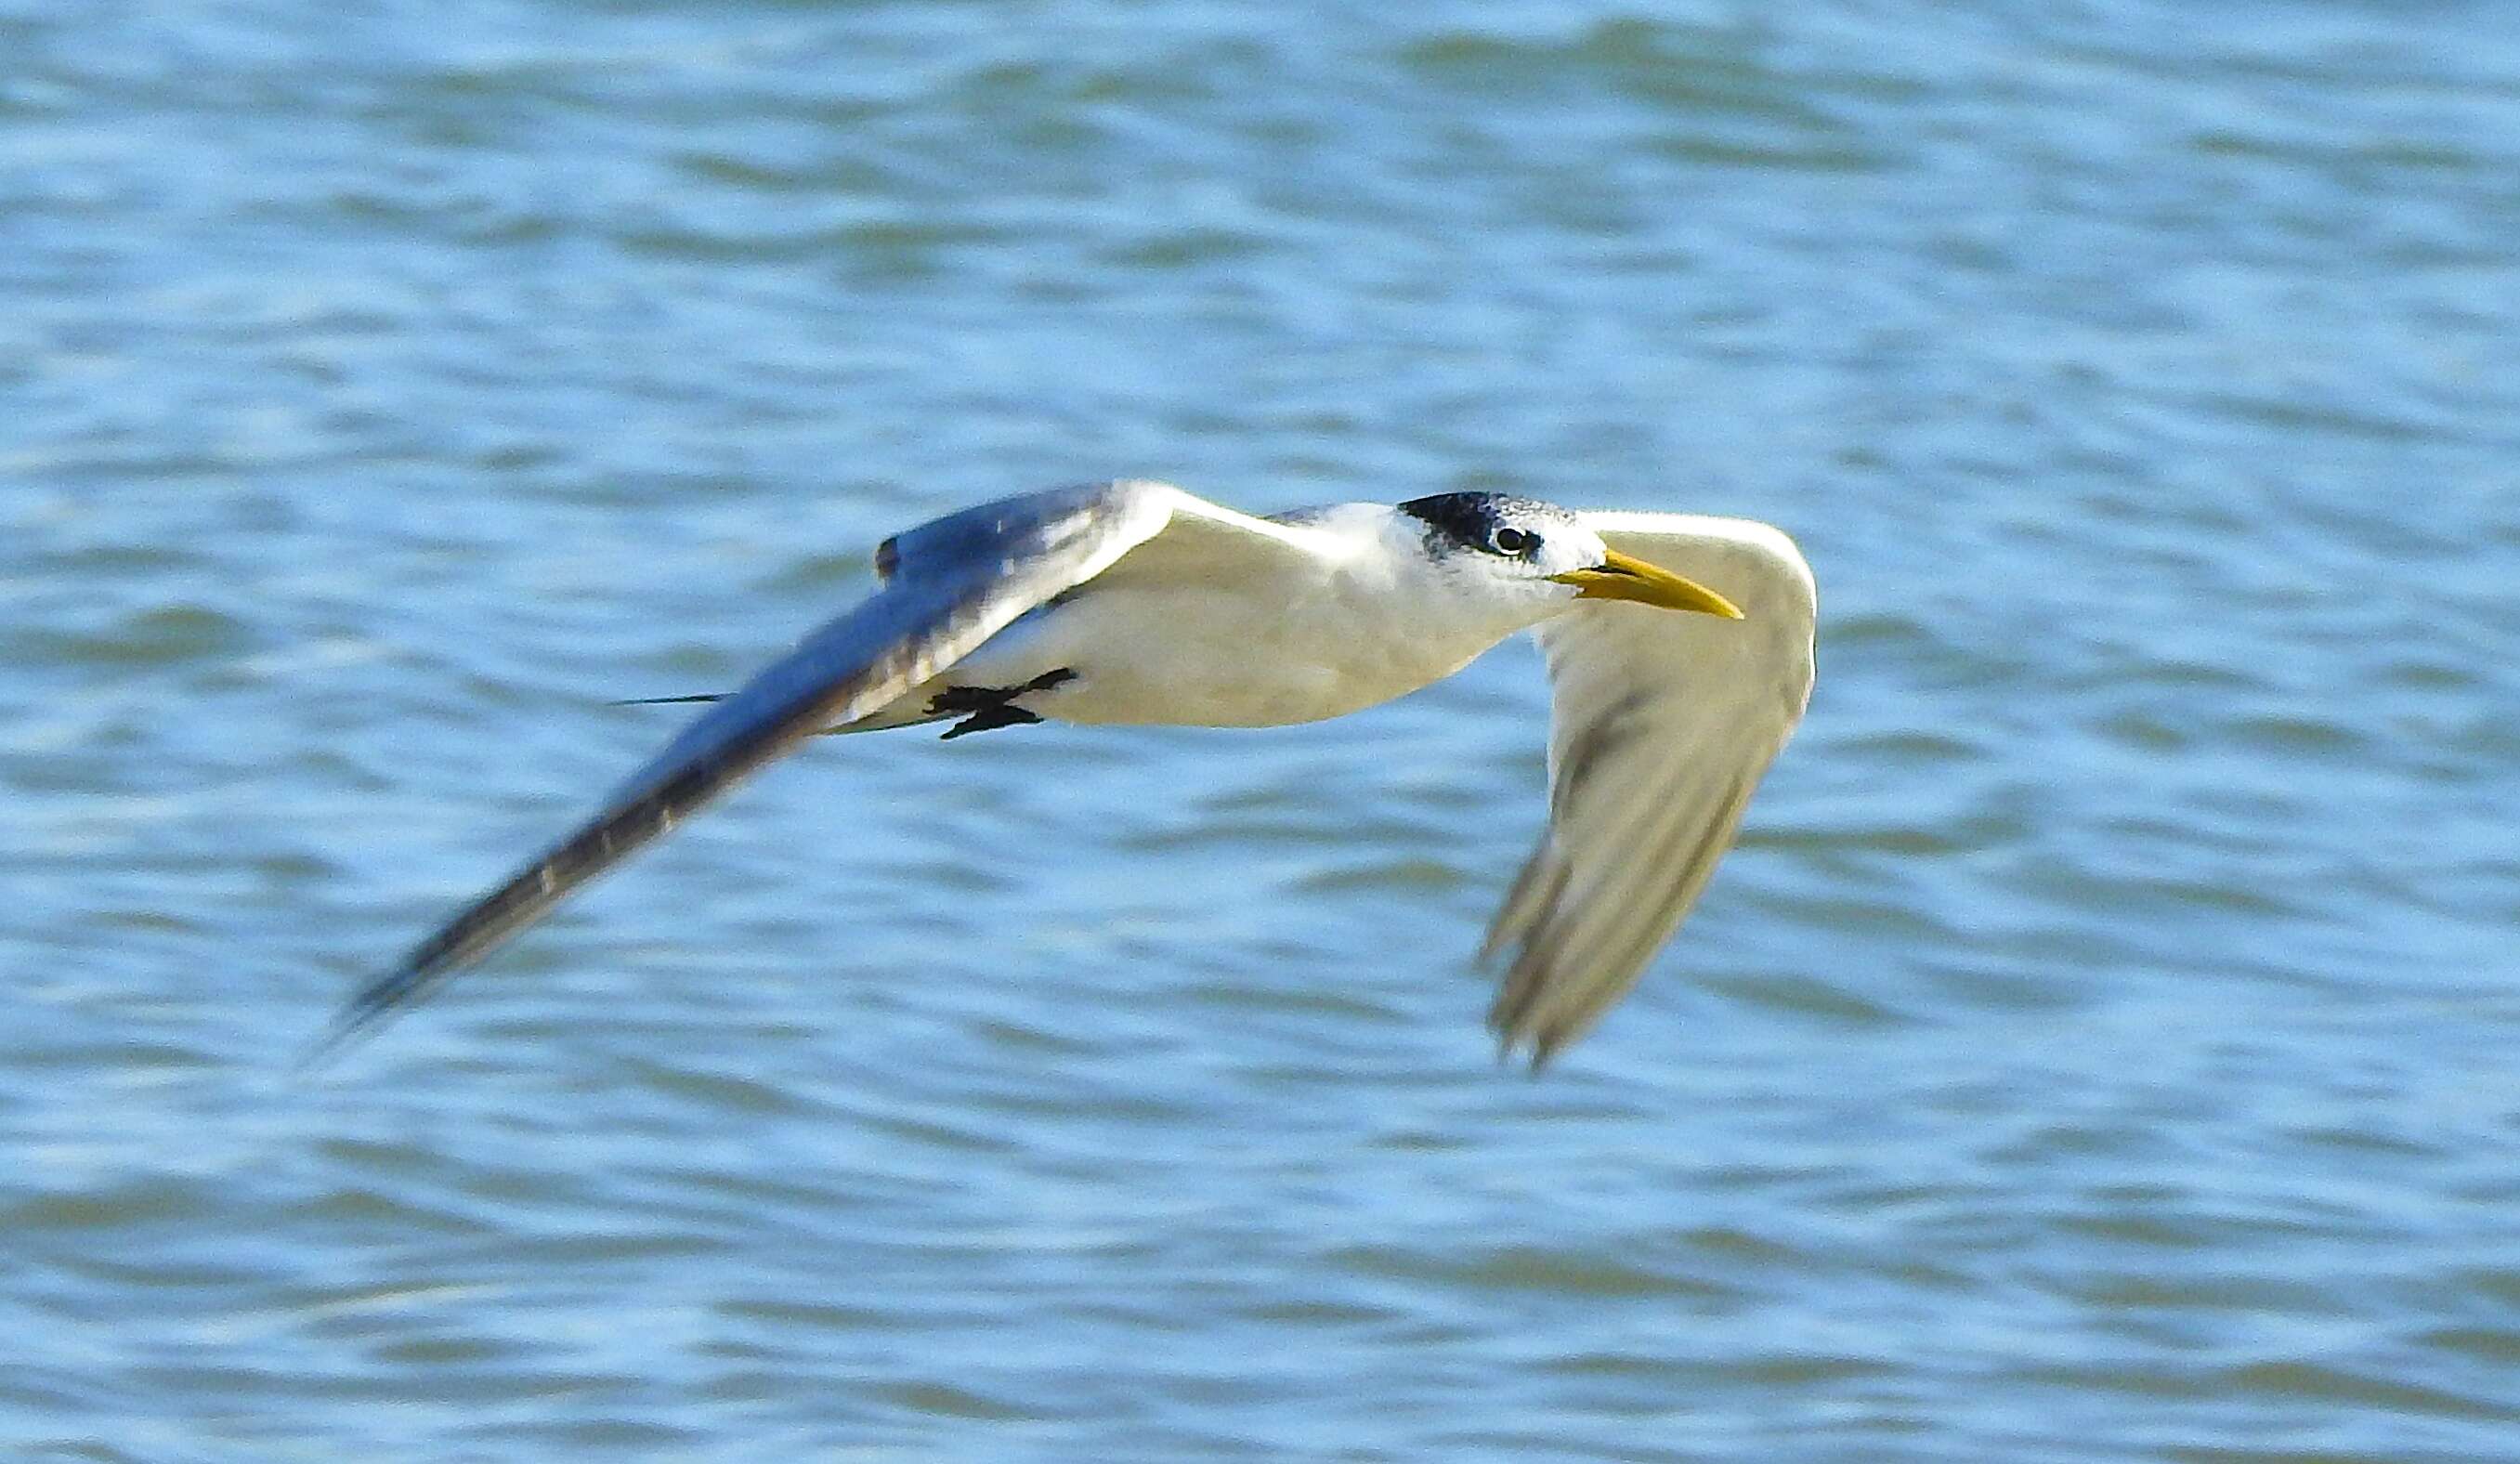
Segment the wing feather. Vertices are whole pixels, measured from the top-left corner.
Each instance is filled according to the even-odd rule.
[[[865,716],[952,665],[1020,616],[1093,577],[1163,528],[1186,495],[1160,482],[1119,481],[1022,495],[952,515],[888,540],[879,553],[885,582],[874,596],[818,629],[693,721],[580,827],[456,915],[352,996],[316,1051],[320,1055],[428,992],[545,914],[553,905],[816,731]]]
[[[1735,834],[1752,792],[1800,718],[1811,688],[1816,603],[1809,570],[1788,539],[1763,525],[1683,516],[1601,514],[1585,517],[1611,547],[1706,583],[1744,608],[1740,623],[1613,603],[1585,603],[1537,629],[1552,687],[1551,824],[1490,927],[1485,950],[1509,957],[1489,1018],[1506,1051],[1525,1049],[1542,1065],[1623,996],[1700,894]]]

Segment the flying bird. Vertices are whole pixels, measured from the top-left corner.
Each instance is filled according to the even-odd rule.
[[[725,696],[664,699],[711,703],[580,827],[466,907],[350,997],[318,1051],[327,1051],[421,997],[538,919],[558,902],[809,736],[948,721],[945,738],[1043,721],[1267,727],[1335,717],[1382,703],[1453,674],[1509,634],[1535,633],[1553,688],[1548,826],[1488,929],[1482,958],[1505,961],[1489,1019],[1504,1051],[1543,1064],[1623,996],[1703,890],[1759,781],[1802,715],[1814,676],[1815,581],[1784,533],[1746,520],[1634,512],[1577,512],[1518,496],[1474,491],[1250,517],[1153,480],[1125,480],[1010,497],[932,521],[878,546],[877,591]]]

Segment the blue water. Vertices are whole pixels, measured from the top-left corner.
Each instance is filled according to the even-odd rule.
[[[2520,1457],[2520,991],[2510,938],[2520,912],[2520,28],[2485,5],[1202,5],[241,4],[0,8],[0,1444],[51,1459],[2471,1460]],[[313,1081],[287,1068],[348,988],[581,811],[675,725],[608,699],[722,687],[861,592],[884,533],[985,496],[1116,474],[1162,476],[1249,510],[1493,487],[1587,506],[1745,513],[1796,534],[1822,584],[1819,692],[1701,909],[1633,998],[1538,1081],[1493,1063],[1470,950],[1541,819],[1545,688],[1526,647],[1371,715],[1268,733],[1021,729],[944,747],[918,731],[812,747]]]

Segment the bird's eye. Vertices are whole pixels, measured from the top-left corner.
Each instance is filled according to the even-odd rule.
[[[1492,533],[1491,542],[1494,549],[1501,554],[1518,555],[1537,547],[1539,540],[1537,535],[1512,527],[1499,527]]]

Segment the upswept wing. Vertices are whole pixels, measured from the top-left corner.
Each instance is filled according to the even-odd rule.
[[[1536,1067],[1587,1029],[1626,993],[1700,894],[1735,833],[1751,793],[1802,716],[1812,682],[1816,600],[1809,569],[1786,536],[1762,525],[1695,516],[1586,514],[1610,548],[1687,575],[1728,596],[1746,613],[1738,622],[1620,603],[1587,602],[1536,629],[1553,688],[1550,825],[1488,932],[1485,956],[1512,953],[1489,1017],[1506,1052],[1527,1048]]]
[[[1202,586],[1242,581],[1308,580],[1322,574],[1325,561],[1342,552],[1344,540],[1306,525],[1245,514],[1174,488],[1171,519],[1161,533],[1098,576],[1098,587],[1175,585]]]
[[[885,581],[878,593],[825,625],[693,721],[579,828],[462,911],[352,996],[316,1051],[319,1056],[428,992],[545,914],[552,906],[816,731],[864,716],[951,666],[1021,615],[1097,576],[1183,512],[1226,514],[1161,482],[1126,480],[1016,496],[949,516],[888,540],[877,557]]]

